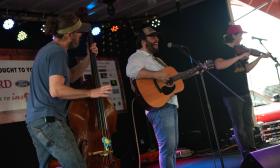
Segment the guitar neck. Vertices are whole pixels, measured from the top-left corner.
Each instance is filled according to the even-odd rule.
[[[200,67],[197,66],[197,67],[192,68],[188,70],[181,72],[180,72],[174,76],[172,77],[172,81],[175,81],[181,79],[183,80],[188,79],[197,74],[196,73],[199,69],[200,71]]]

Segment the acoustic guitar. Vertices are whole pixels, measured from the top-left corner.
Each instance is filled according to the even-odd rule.
[[[146,108],[147,109],[155,108],[159,108],[163,106],[168,102],[171,97],[180,92],[184,90],[184,85],[183,80],[190,78],[195,75],[198,74],[204,70],[209,69],[214,67],[213,61],[211,60],[206,61],[206,62],[188,70],[181,72],[177,72],[176,69],[170,66],[165,67],[163,70],[170,78],[168,82],[166,83],[163,82],[156,79],[137,79],[133,81],[134,85],[136,89],[136,93]]]

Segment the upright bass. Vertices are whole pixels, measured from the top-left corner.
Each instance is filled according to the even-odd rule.
[[[116,130],[117,117],[117,113],[114,107],[110,101],[106,98],[86,98],[80,99],[72,100],[69,106],[69,113],[68,117],[69,125],[76,139],[79,148],[85,160],[86,160],[87,168],[120,168],[120,162],[117,158],[113,156],[112,145],[110,137]],[[86,87],[87,89],[100,87],[101,85],[98,76],[96,56],[93,54],[90,55],[91,69],[92,76],[94,79],[90,82],[85,82],[87,83]],[[57,168],[61,165],[55,160],[50,160],[48,168]]]
[[[117,113],[112,103],[106,98],[99,98],[95,99],[89,98],[82,99],[78,99],[71,102],[69,106],[69,124],[73,132],[78,144],[80,150],[82,154],[86,161],[88,168],[120,168],[120,162],[117,158],[113,156],[112,146],[110,137],[116,130],[117,117]],[[86,87],[92,88],[96,88],[101,86],[100,79],[99,81],[97,66],[96,55],[92,54],[90,55],[92,79],[91,85]]]

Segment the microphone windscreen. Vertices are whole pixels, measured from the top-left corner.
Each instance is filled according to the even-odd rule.
[[[172,48],[173,45],[172,42],[168,42],[167,45],[168,48]]]

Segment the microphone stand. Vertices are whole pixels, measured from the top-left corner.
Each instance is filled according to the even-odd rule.
[[[223,158],[221,153],[220,144],[218,138],[216,129],[214,120],[213,115],[211,108],[210,102],[208,96],[205,84],[204,77],[202,73],[200,73],[200,77],[202,82],[202,85],[208,110],[211,123],[213,134],[214,132],[214,136],[217,148],[217,152],[219,157],[222,168],[224,168],[224,163]],[[185,48],[180,48],[180,50],[184,55],[188,56],[192,64],[194,61],[194,63],[199,64],[199,62],[192,57],[186,50],[189,50]],[[212,144],[211,140],[210,138],[210,143]],[[201,109],[204,111],[204,108]],[[207,122],[205,118],[206,123],[207,125]],[[208,126],[207,129],[208,131]],[[200,93],[199,94],[200,96]],[[209,134],[209,131],[208,132]]]
[[[278,68],[280,65],[276,57],[273,57],[266,47],[263,45],[265,44],[263,44],[261,39],[257,39],[259,40],[259,42],[267,52],[268,53],[270,54],[270,58],[275,62],[275,66],[276,70],[279,83],[280,85],[280,80]]]

